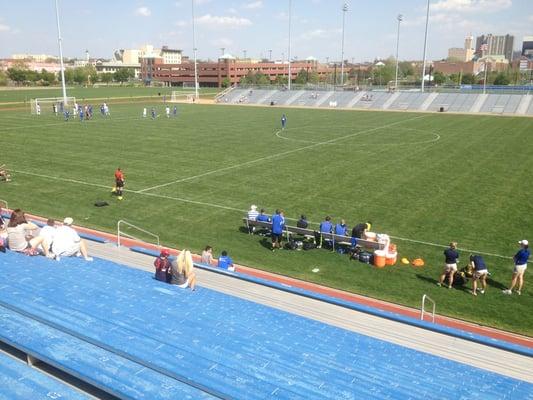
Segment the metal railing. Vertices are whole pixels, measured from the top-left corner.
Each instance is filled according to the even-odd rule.
[[[146,234],[155,238],[157,243],[158,248],[160,248],[160,240],[159,236],[142,228],[139,227],[124,220],[119,220],[117,223],[117,246],[120,247],[121,245],[121,236],[136,240],[143,241],[143,240],[128,233],[124,232],[124,230],[121,231],[121,224],[135,229]]]
[[[424,320],[425,308],[425,303],[427,299],[431,304],[432,302],[432,314],[431,312],[432,317],[432,321],[434,324],[435,320],[435,315],[436,305],[435,301],[425,294],[422,297],[422,304],[421,309],[420,320]]]
[[[216,102],[234,89],[235,89],[235,86],[229,86],[229,87],[225,89],[221,92],[217,94],[214,98],[215,103]]]

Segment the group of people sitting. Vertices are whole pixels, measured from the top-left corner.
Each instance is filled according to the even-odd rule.
[[[468,265],[459,271],[457,266],[459,259],[459,255],[456,242],[451,242],[448,249],[444,250],[445,263],[443,271],[439,278],[437,286],[443,286],[446,280],[448,281],[448,288],[452,289],[454,283],[459,276],[462,281],[466,281],[467,277],[472,279],[472,295],[477,296],[477,293],[485,294],[487,287],[487,278],[489,274],[488,268],[482,256],[475,254],[470,254]],[[527,263],[530,256],[529,245],[528,240],[522,240],[518,242],[520,248],[513,257],[514,267],[510,285],[507,289],[503,290],[503,294],[511,295],[516,286],[516,293],[520,296],[524,282],[524,274],[527,268]],[[478,288],[478,281],[480,285]]]
[[[317,234],[316,240],[318,249],[323,246],[322,234],[328,234],[332,233],[343,236],[351,236],[354,247],[357,239],[365,238],[365,234],[370,231],[372,224],[370,221],[357,224],[350,230],[343,218],[334,225],[330,216],[326,216],[324,220],[320,223]],[[251,205],[250,209],[247,213],[247,218],[252,221],[267,222],[272,223],[272,228],[271,232],[272,240],[272,249],[281,247],[282,234],[285,227],[284,211],[279,209],[271,216],[267,214],[264,208],[257,211],[257,205]],[[306,229],[310,226],[306,216],[302,214],[296,224],[298,228]]]
[[[56,226],[56,222],[52,219],[48,219],[46,226],[41,228],[33,222],[27,220],[24,212],[20,209],[15,209],[11,214],[8,222],[3,219],[0,211],[0,247],[4,250],[8,248],[13,251],[22,253],[27,255],[34,256],[41,254],[49,258],[59,261],[61,257],[67,257],[74,256],[83,257],[87,261],[93,260],[88,254],[87,247],[85,243],[78,234],[72,227],[73,220],[70,216],[65,218],[62,225]]]
[[[169,249],[163,249],[158,257],[154,260],[155,276],[156,280],[172,284],[184,289],[189,287],[194,292],[197,279],[194,270],[194,264],[192,254],[189,250],[182,250],[175,259],[171,259]],[[213,247],[208,245],[203,251],[201,257],[201,263],[211,266],[216,266],[219,268],[233,272],[235,269],[233,262],[227,251],[223,250],[216,263],[213,257]]]

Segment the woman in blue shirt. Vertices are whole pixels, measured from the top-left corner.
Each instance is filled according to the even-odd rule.
[[[514,267],[512,279],[511,284],[509,288],[503,291],[503,293],[511,295],[514,288],[518,282],[517,294],[521,296],[521,291],[523,286],[524,278],[524,274],[527,268],[527,262],[530,255],[530,252],[528,248],[528,240],[522,240],[518,242],[521,245],[521,249],[517,252],[513,258],[515,266]]]

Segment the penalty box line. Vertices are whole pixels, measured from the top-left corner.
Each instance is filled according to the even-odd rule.
[[[191,204],[237,212],[244,214],[248,211],[239,208],[213,203],[200,201],[177,197],[139,191],[128,189],[124,189],[125,192],[131,193],[139,195],[176,201]],[[11,172],[52,180],[88,186],[109,189],[110,186],[101,184],[88,182],[74,179],[58,177],[25,171],[10,169]],[[440,248],[446,248],[449,246],[430,242],[390,235],[391,238],[398,240],[410,242]],[[459,248],[457,250],[505,259],[512,259],[512,257],[491,253],[467,249]],[[292,221],[296,221],[299,219],[287,217],[286,219]],[[310,223],[317,224],[317,222],[309,221]]]
[[[376,127],[335,138],[322,142],[318,142],[294,149],[248,161],[209,171],[197,175],[179,179],[139,190],[138,192],[142,193],[176,184],[193,180],[207,176],[231,170],[276,158],[279,158],[298,152],[316,147],[333,143],[362,134],[369,133],[374,131],[391,127],[403,123],[426,117],[424,116],[418,116],[377,127]],[[276,134],[280,132],[281,131],[277,131]]]

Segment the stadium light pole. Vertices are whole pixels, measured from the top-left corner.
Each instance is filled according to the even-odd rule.
[[[424,43],[423,58],[422,80],[421,85],[421,92],[424,92],[425,81],[423,80],[425,79],[426,63],[427,43],[428,33],[429,15],[430,11],[430,0],[427,0],[427,10],[426,14],[425,33]]]
[[[399,89],[398,88],[398,82],[399,62],[399,51],[400,31],[400,25],[403,19],[402,13],[397,16],[398,23],[397,32],[397,36],[396,57],[396,61],[395,82],[395,90]]]
[[[269,61],[272,61],[272,51],[270,48],[269,53]]]
[[[288,29],[288,89],[290,92],[291,88],[291,24],[292,4],[292,0],[289,0],[289,4],[288,21],[289,24]]]
[[[195,93],[195,99],[198,99],[198,84],[197,63],[197,51],[195,37],[195,20],[194,1],[196,0],[191,0],[192,22],[193,49],[194,55],[194,71]]]
[[[345,17],[346,13],[348,10],[348,4],[344,2],[342,9],[343,14],[342,23],[342,30],[341,51],[341,86],[343,86],[344,82],[344,48],[345,28]]]
[[[67,104],[67,100],[65,80],[64,67],[62,47],[62,40],[60,28],[59,11],[58,0],[55,0],[56,14],[57,27],[58,33],[58,40],[59,48],[61,77],[62,85],[63,103],[65,107]]]

